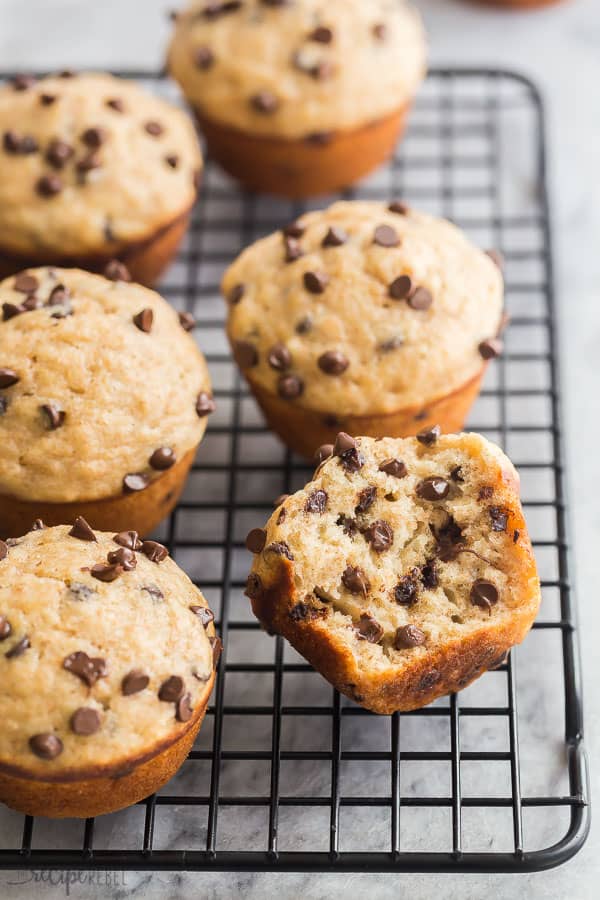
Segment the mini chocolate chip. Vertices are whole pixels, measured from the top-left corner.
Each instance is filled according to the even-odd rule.
[[[267,545],[264,552],[267,553],[271,552],[277,555],[282,556],[291,561],[294,561],[294,557],[287,543],[283,541],[279,541],[277,542],[273,542]]]
[[[148,675],[140,669],[132,669],[128,674],[123,677],[121,684],[121,691],[124,696],[129,696],[138,693],[143,690],[148,686],[150,680]]]
[[[116,564],[107,564],[99,563],[92,566],[90,573],[96,579],[107,583],[115,581],[123,572],[123,566]]]
[[[280,376],[277,384],[279,396],[283,399],[289,400],[298,398],[304,392],[304,383],[298,376],[291,374]]]
[[[370,544],[374,552],[381,553],[388,550],[391,546],[393,542],[394,533],[389,523],[384,520],[375,520],[369,527],[365,529],[363,533],[366,541]]]
[[[47,301],[47,305],[50,306],[63,305],[69,301],[70,297],[69,290],[63,284],[59,284],[54,287],[50,293]]]
[[[156,470],[164,470],[168,469],[174,465],[176,461],[176,456],[174,450],[169,447],[160,447],[154,451],[149,459],[150,466]]]
[[[275,113],[279,106],[279,100],[273,93],[267,90],[263,90],[253,95],[250,99],[250,103],[252,107],[256,112],[269,115]]]
[[[478,346],[479,353],[484,360],[489,360],[498,357],[503,352],[503,342],[498,338],[494,337],[481,341]]]
[[[66,412],[58,407],[55,403],[50,402],[40,406],[40,409],[46,418],[48,430],[55,430],[63,425],[66,417]]]
[[[110,98],[105,101],[105,105],[114,111],[121,113],[125,113],[125,104],[121,98]]]
[[[432,590],[436,588],[439,582],[435,559],[430,559],[421,568],[421,580],[424,588],[428,590]]]
[[[164,595],[162,591],[155,585],[151,584],[149,585],[145,585],[141,587],[141,591],[145,592],[150,596],[153,601],[160,601],[164,599]]]
[[[79,582],[71,582],[68,586],[69,594],[71,595],[71,599],[82,602],[88,600],[97,594],[96,589]]]
[[[65,79],[74,78],[76,73],[72,70],[70,69],[66,69],[64,70],[63,70],[58,73],[58,77]]]
[[[355,514],[364,513],[372,506],[376,499],[377,495],[376,487],[372,486],[369,486],[360,491],[358,498],[358,502],[355,508]]]
[[[206,45],[201,45],[194,50],[193,55],[193,60],[196,67],[201,70],[206,70],[212,67],[215,61],[215,57],[211,48]]]
[[[460,465],[453,468],[450,473],[450,478],[454,481],[458,483],[464,482],[464,478],[462,472],[462,468]]]
[[[265,546],[266,542],[266,531],[261,528],[255,528],[249,532],[245,540],[245,547],[251,552],[255,554],[261,553]]]
[[[412,606],[418,601],[419,581],[419,571],[416,567],[411,569],[409,573],[401,577],[394,589],[394,598],[397,603],[401,605]]]
[[[101,127],[90,127],[83,132],[81,136],[82,142],[88,147],[96,149],[100,147],[107,139],[107,131]]]
[[[391,476],[398,478],[404,478],[408,472],[407,468],[404,462],[393,457],[382,462],[379,466],[379,470]]]
[[[497,532],[505,532],[507,528],[508,518],[508,512],[499,507],[494,506],[489,508],[489,512],[491,520],[492,531]]]
[[[494,490],[493,486],[485,485],[480,488],[478,494],[478,500],[488,500],[493,496]]]
[[[282,507],[278,513],[277,522],[278,525],[282,524],[285,519],[287,515],[287,511],[286,511],[285,507]]]
[[[518,541],[520,537],[520,531],[516,528],[513,533],[513,542],[515,545]]]
[[[247,341],[235,341],[233,348],[233,352],[235,360],[241,369],[251,368],[257,365],[259,360],[259,355],[255,345]]]
[[[349,359],[340,351],[327,351],[319,356],[317,361],[320,368],[325,374],[337,376],[345,372],[349,365]]]
[[[212,648],[213,654],[213,667],[216,669],[222,652],[223,646],[221,639],[217,636],[213,637],[209,637],[209,642]]]
[[[285,252],[284,257],[286,263],[291,263],[304,256],[304,251],[299,241],[295,238],[286,236],[284,239],[284,248]]]
[[[83,681],[88,687],[92,687],[99,678],[106,676],[108,671],[105,658],[99,657],[93,658],[83,651],[77,651],[68,655],[63,661],[63,668]]]
[[[348,235],[344,229],[338,226],[331,226],[322,241],[322,247],[338,247],[344,245],[349,239]]]
[[[400,300],[408,298],[411,294],[413,290],[413,282],[409,275],[401,275],[391,282],[388,289],[389,296],[393,299]]]
[[[441,433],[441,429],[439,425],[436,425],[418,432],[416,436],[417,440],[422,444],[426,446],[430,446],[436,443]]]
[[[32,736],[29,740],[29,746],[32,752],[41,759],[52,760],[61,754],[63,750],[63,744],[59,737],[51,733],[40,733]]]
[[[322,489],[318,489],[309,494],[304,506],[305,512],[323,514],[327,505],[328,497],[327,493]]]
[[[384,629],[374,617],[364,612],[360,617],[359,623],[357,627],[357,634],[359,638],[375,644],[379,643],[383,637]]]
[[[296,333],[302,335],[307,333],[311,331],[313,327],[313,320],[307,316],[302,319],[296,324],[295,329]]]
[[[261,599],[263,592],[263,585],[259,575],[255,573],[251,572],[247,579],[244,593],[251,599]]]
[[[477,579],[473,584],[470,593],[470,600],[472,604],[487,610],[491,613],[491,607],[498,602],[498,590],[494,584],[484,579]]]
[[[315,294],[319,294],[323,293],[329,281],[329,277],[326,273],[309,271],[304,273],[303,279],[305,288],[310,292]]]
[[[444,525],[436,530],[433,525],[429,526],[436,540],[436,553],[440,560],[446,562],[450,561],[456,558],[464,543],[464,536],[461,528],[451,515],[450,515]]]
[[[408,649],[423,645],[426,641],[426,636],[424,632],[415,625],[410,624],[399,627],[396,631],[394,642],[394,646],[396,650]]]
[[[404,340],[399,336],[394,336],[378,344],[377,348],[380,352],[387,353],[391,352],[403,346]]]
[[[82,176],[91,171],[98,168],[102,165],[101,157],[96,150],[91,150],[83,157],[77,161],[76,166],[77,170]]]
[[[84,541],[93,542],[97,541],[95,534],[91,527],[82,516],[77,516],[71,529],[68,534],[73,537]]]
[[[4,641],[10,636],[12,632],[12,628],[9,622],[5,615],[0,615],[0,641]]]
[[[168,556],[168,551],[166,547],[158,542],[151,540],[143,540],[141,551],[151,562],[159,563],[165,560]]]
[[[202,418],[212,413],[216,410],[216,405],[212,395],[206,392],[200,392],[197,397],[195,409],[198,416]]]
[[[126,266],[121,261],[114,259],[108,262],[104,269],[103,276],[112,281],[118,281],[131,282],[131,276]]]
[[[128,473],[123,479],[123,489],[125,493],[129,493],[141,491],[148,487],[149,481],[150,481],[149,476],[144,473]]]
[[[74,148],[66,142],[59,139],[54,139],[48,146],[45,156],[46,161],[56,169],[62,169],[75,153]]]
[[[196,323],[194,316],[189,312],[183,311],[178,313],[178,317],[180,324],[185,331],[188,332],[192,331],[195,327]]]
[[[438,476],[432,476],[423,480],[417,485],[416,492],[420,498],[429,501],[436,501],[446,498],[449,492],[450,486],[447,480]]]
[[[505,262],[503,254],[498,251],[494,249],[489,249],[485,251],[487,256],[491,259],[498,268],[502,271],[504,267]]]
[[[79,707],[72,715],[70,719],[70,728],[76,735],[87,736],[94,734],[100,729],[101,723],[100,716],[96,709],[89,707]]]
[[[8,321],[13,318],[25,312],[24,306],[20,306],[10,303],[4,302],[2,305],[3,321]]]
[[[390,212],[401,215],[408,215],[410,211],[409,207],[404,203],[400,201],[394,201],[389,204],[388,209]]]
[[[118,550],[110,551],[107,556],[108,563],[121,565],[124,571],[130,571],[136,568],[137,564],[137,559],[134,551],[124,547],[120,547]]]
[[[374,243],[382,247],[389,248],[397,247],[400,243],[400,239],[395,229],[389,225],[383,224],[376,227],[373,239]]]
[[[410,295],[408,298],[408,303],[410,307],[416,310],[426,310],[433,304],[433,298],[430,292],[425,287],[417,287]]]
[[[290,352],[284,343],[277,343],[272,346],[268,353],[268,363],[274,370],[283,371],[290,367],[292,362]]]
[[[31,646],[29,637],[26,635],[15,644],[13,646],[10,650],[5,653],[5,657],[8,659],[16,658],[20,656]]]
[[[30,294],[35,292],[39,287],[39,280],[34,276],[26,272],[20,272],[15,278],[13,282],[13,289],[21,293]]]
[[[151,120],[144,123],[144,129],[146,133],[153,137],[157,137],[163,134],[164,129],[160,122],[153,120]]]
[[[14,370],[7,368],[0,368],[0,389],[8,388],[16,384],[20,381],[20,377]]]
[[[387,29],[385,23],[377,23],[372,26],[372,34],[377,40],[382,41],[386,39],[387,33]],[[391,208],[394,204],[389,207]]]
[[[245,291],[245,285],[242,283],[237,283],[231,290],[228,295],[228,301],[231,305],[235,305],[239,303],[244,295]]]
[[[200,620],[204,628],[207,628],[209,624],[213,622],[215,617],[213,612],[207,607],[196,605],[191,605],[189,608]]]
[[[191,695],[187,693],[176,702],[176,719],[181,722],[186,722],[190,720],[193,714],[193,708],[191,704]]]
[[[175,154],[170,154],[164,157],[166,163],[169,167],[173,169],[177,169],[179,165],[179,157]]]
[[[36,183],[36,190],[39,195],[45,197],[51,197],[61,192],[63,187],[61,179],[55,175],[43,175]]]
[[[315,459],[319,465],[324,461],[329,458],[333,455],[333,444],[325,444],[320,446],[317,450],[315,454]]]
[[[370,589],[370,583],[364,571],[359,567],[351,566],[347,566],[341,576],[341,580],[345,588],[353,594],[366,596]]]
[[[123,531],[113,536],[113,541],[119,545],[127,548],[131,550],[140,551],[142,547],[142,542],[140,539],[137,531],[130,530],[128,531]]]
[[[309,33],[307,37],[308,39],[319,43],[328,44],[332,42],[333,38],[333,32],[331,28],[324,26],[317,26],[313,31]]]
[[[133,321],[138,329],[145,333],[150,333],[152,329],[154,314],[152,309],[148,308],[145,308],[133,316]]]
[[[176,702],[183,696],[185,689],[184,680],[179,676],[173,675],[161,683],[158,693],[158,696],[161,701],[168,702]]]

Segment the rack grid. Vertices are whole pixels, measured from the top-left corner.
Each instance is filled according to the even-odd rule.
[[[224,310],[217,287],[222,270],[246,244],[334,197],[309,204],[285,202],[241,192],[209,161],[188,237],[160,290],[176,306],[197,316],[196,335],[210,365],[218,405],[180,505],[159,533],[173,555],[207,595],[225,645],[212,702],[195,747],[178,775],[162,791],[128,810],[94,820],[53,823],[0,809],[0,868],[37,869],[363,871],[531,871],[556,866],[577,852],[589,832],[589,804],[576,624],[569,565],[552,263],[542,102],[534,85],[519,75],[497,69],[433,69],[416,104],[407,134],[392,162],[343,198],[400,199],[456,221],[480,246],[497,248],[505,257],[506,301],[511,320],[505,337],[506,353],[491,366],[468,425],[504,446],[521,473],[523,503],[540,568],[544,598],[539,618],[525,644],[511,652],[507,663],[462,692],[411,713],[376,717],[340,696],[279,637],[266,636],[252,617],[242,591],[250,560],[242,541],[247,530],[269,516],[272,498],[302,486],[312,468],[285,450],[269,432],[231,361],[223,334]],[[153,90],[174,100],[174,87],[161,76],[146,72],[126,72]]]

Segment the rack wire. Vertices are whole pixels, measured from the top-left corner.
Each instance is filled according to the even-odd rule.
[[[225,648],[211,705],[195,747],[177,776],[161,791],[133,808],[94,820],[53,823],[0,809],[0,867],[26,869],[380,871],[530,871],[557,866],[579,850],[589,830],[589,806],[575,614],[570,577],[556,343],[556,332],[542,104],[536,88],[525,78],[503,70],[432,70],[414,111],[408,133],[392,163],[343,197],[399,199],[455,220],[480,246],[497,248],[505,257],[507,307],[511,317],[504,356],[490,367],[484,389],[468,424],[504,446],[521,473],[523,501],[542,577],[543,608],[526,643],[511,652],[508,662],[461,693],[411,713],[377,718],[339,695],[279,637],[269,638],[254,621],[242,592],[250,561],[242,543],[246,531],[269,516],[272,498],[302,486],[312,469],[288,452],[270,435],[231,361],[223,334],[224,309],[217,293],[222,268],[249,242],[289,221],[314,204],[289,203],[242,193],[212,163],[207,165],[201,196],[186,242],[161,289],[174,306],[196,314],[198,340],[209,361],[218,403],[182,501],[161,533],[173,556],[202,589],[216,613]],[[151,89],[174,99],[174,89],[164,78],[145,72],[128,72]]]

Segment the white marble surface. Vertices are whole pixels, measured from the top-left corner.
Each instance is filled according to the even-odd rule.
[[[600,703],[595,683],[600,675],[600,657],[596,649],[600,620],[596,593],[597,547],[600,531],[595,449],[600,433],[596,415],[600,378],[597,348],[600,332],[597,287],[600,282],[600,254],[596,251],[600,225],[600,191],[597,174],[600,145],[600,13],[596,0],[577,0],[549,10],[530,14],[506,14],[485,10],[454,0],[420,0],[430,33],[432,60],[437,63],[503,65],[531,74],[543,88],[550,112],[551,177],[563,361],[564,394],[575,541],[576,579],[579,589],[586,696],[587,747],[592,760],[592,790],[598,795],[600,752]],[[102,875],[69,886],[71,896],[116,898],[139,895],[149,898],[299,897],[324,898],[343,892],[351,896],[428,898],[440,890],[452,898],[478,898],[491,892],[500,900],[521,896],[583,900],[597,896],[599,829],[595,830],[580,855],[557,871],[529,876],[331,876],[218,874],[190,875],[127,873],[111,883]],[[104,66],[151,67],[158,65],[167,32],[164,10],[172,5],[159,0],[0,0],[0,58],[2,67]],[[68,892],[65,883],[34,885],[21,873],[0,873],[0,897],[62,897]]]

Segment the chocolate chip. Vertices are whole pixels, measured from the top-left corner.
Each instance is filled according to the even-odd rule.
[[[506,532],[508,520],[508,512],[499,507],[494,506],[489,508],[489,515],[490,513],[492,531],[497,532]]]
[[[277,343],[271,347],[268,353],[268,362],[271,367],[276,370],[281,371],[288,369],[291,365],[291,354],[287,347],[282,343]]]
[[[334,135],[334,131],[316,131],[310,133],[305,136],[305,142],[315,146],[325,146],[333,141]]]
[[[345,372],[349,365],[349,359],[340,351],[327,351],[319,356],[317,361],[319,367],[325,374],[337,376]]]
[[[63,70],[58,73],[58,77],[65,79],[67,79],[74,78],[76,73],[72,70],[70,69],[67,69]]]
[[[108,261],[103,273],[106,278],[112,281],[118,281],[131,282],[131,276],[127,268],[123,263],[116,259]]]
[[[263,593],[263,586],[261,578],[258,574],[251,572],[248,576],[244,593],[251,599],[255,599],[257,600],[261,598]]]
[[[245,292],[245,285],[242,283],[237,283],[231,290],[228,295],[228,301],[231,305],[235,305],[239,303],[243,297]]]
[[[83,132],[81,136],[82,142],[88,147],[96,149],[100,147],[107,139],[107,131],[101,127],[90,127]]]
[[[327,493],[322,489],[318,489],[309,494],[304,506],[305,512],[323,514],[327,505],[328,497]]]
[[[295,327],[296,334],[302,335],[310,332],[313,327],[313,323],[312,319],[308,316],[306,316],[297,323]]]
[[[31,646],[29,637],[26,635],[20,639],[9,651],[5,653],[5,657],[8,659],[16,658],[20,656]]]
[[[121,98],[110,98],[106,100],[105,105],[114,111],[121,113],[125,113],[125,104]]]
[[[208,19],[214,19],[224,15],[238,11],[242,6],[241,0],[225,0],[225,2],[217,2],[217,0],[211,0],[198,15]],[[281,5],[281,0],[261,0],[266,5]]]
[[[441,500],[447,497],[450,487],[449,483],[445,479],[438,476],[432,476],[423,480],[417,485],[416,492],[420,498],[429,501],[434,501]]]
[[[91,150],[83,157],[77,161],[76,166],[77,170],[82,176],[95,169],[100,167],[102,163],[100,156],[96,150]]]
[[[12,129],[4,133],[3,138],[3,146],[6,153],[28,155],[39,151],[39,145],[36,139],[30,135],[20,135]]]
[[[408,206],[404,203],[400,201],[394,201],[389,204],[388,209],[390,212],[401,215],[405,215],[409,214],[410,210]]]
[[[450,478],[455,482],[460,483],[464,483],[464,478],[462,472],[462,468],[460,465],[453,468],[450,473]]]
[[[424,588],[428,590],[433,590],[438,586],[439,582],[435,559],[430,559],[421,568],[421,580]]]
[[[461,528],[451,515],[450,515],[444,525],[436,530],[433,525],[429,525],[436,540],[436,553],[441,561],[446,562],[456,559],[457,556],[464,544],[464,536]]]
[[[59,139],[54,139],[48,146],[45,156],[46,161],[56,169],[62,169],[75,153],[74,148],[66,142]]]
[[[13,283],[13,289],[21,293],[30,294],[34,293],[39,287],[39,280],[34,276],[26,272],[23,272],[16,275]]]
[[[201,45],[193,51],[193,60],[196,67],[201,70],[206,70],[212,67],[215,61],[215,57],[211,48],[206,45]]]
[[[149,481],[150,481],[149,476],[143,473],[128,473],[123,479],[123,489],[125,493],[131,493],[141,491],[148,487]]]
[[[213,622],[215,617],[213,612],[207,607],[196,605],[191,605],[189,608],[200,620],[204,628],[207,628],[209,624]]]
[[[2,305],[3,321],[8,321],[13,318],[25,312],[24,308],[11,303],[4,302]]]
[[[55,403],[50,402],[40,406],[40,409],[46,418],[48,430],[55,430],[63,425],[66,417],[65,411],[59,408]]]
[[[366,596],[370,589],[370,583],[364,571],[359,567],[351,566],[347,566],[341,577],[342,582],[345,588],[353,594]]]
[[[266,542],[266,531],[261,528],[255,528],[249,532],[245,540],[245,547],[251,552],[255,554],[261,553],[265,546]]]
[[[63,187],[61,179],[55,175],[43,175],[36,183],[36,190],[40,196],[47,197],[51,197],[61,192]]]
[[[274,94],[267,90],[263,90],[253,95],[250,99],[250,103],[252,107],[256,112],[269,115],[275,113],[279,106],[279,100]]]
[[[314,294],[322,294],[329,282],[329,277],[326,273],[309,271],[304,273],[303,279],[305,288],[310,292]]]
[[[470,602],[474,605],[487,610],[491,613],[491,607],[498,602],[498,590],[494,584],[484,579],[477,579],[473,584],[470,593]]]
[[[278,556],[282,556],[291,561],[294,561],[294,557],[287,543],[283,541],[279,541],[271,543],[265,547],[265,554],[271,552]]]
[[[259,355],[255,345],[247,341],[235,341],[233,348],[233,352],[235,360],[241,369],[251,368],[257,365],[259,360]]]
[[[159,563],[165,560],[168,556],[168,551],[166,547],[158,542],[151,540],[143,540],[141,551],[151,562]]]
[[[201,418],[205,417],[212,413],[216,410],[216,405],[212,395],[206,392],[200,392],[198,395],[195,408],[197,415]]]
[[[83,681],[88,687],[92,687],[99,678],[106,676],[108,671],[105,659],[100,657],[95,658],[89,657],[87,653],[83,651],[77,651],[67,656],[63,661],[63,668]]]
[[[489,249],[485,251],[487,256],[491,259],[501,272],[503,270],[505,262],[503,254],[498,251],[494,249]]]
[[[485,485],[480,488],[478,494],[478,500],[488,500],[493,496],[494,490],[493,486]]]
[[[161,684],[158,692],[158,696],[161,701],[168,702],[176,702],[183,696],[185,689],[184,680],[179,676],[172,675]]]
[[[276,508],[282,505],[290,496],[290,494],[284,494],[286,493],[279,495],[273,502],[273,506]]]
[[[513,542],[515,545],[518,541],[520,537],[520,531],[516,528],[513,533]]]
[[[14,370],[7,368],[0,368],[0,389],[8,388],[16,384],[20,381],[20,377]]]
[[[150,466],[156,470],[164,470],[168,469],[174,465],[176,461],[176,456],[174,450],[169,447],[160,447],[154,451],[149,459]]]
[[[180,324],[185,331],[188,332],[192,331],[195,328],[196,322],[193,315],[190,312],[184,311],[178,313],[178,317]]]
[[[74,734],[84,736],[88,736],[94,734],[100,729],[101,723],[100,716],[96,709],[89,707],[79,707],[72,715],[70,719],[70,727]]]
[[[213,667],[216,669],[222,652],[223,646],[221,639],[217,636],[213,637],[209,637],[209,642],[212,648],[213,654]]]
[[[357,627],[357,634],[358,638],[376,644],[380,642],[383,637],[384,630],[374,617],[364,612],[360,617],[359,623]]]
[[[144,129],[149,135],[153,137],[157,137],[163,134],[164,129],[162,125],[158,122],[154,120],[151,120],[144,123]]]
[[[503,342],[498,338],[494,337],[481,341],[478,346],[479,353],[484,360],[489,360],[498,357],[503,352]]]
[[[89,586],[79,582],[71,582],[68,587],[71,598],[82,602],[88,600],[97,594],[97,591]]]
[[[394,598],[397,603],[401,605],[412,606],[417,602],[419,589],[419,570],[414,568],[406,575],[401,577],[394,589]]]
[[[298,398],[304,392],[304,383],[298,376],[291,374],[280,376],[277,384],[279,396],[283,399],[289,400]]]
[[[25,91],[35,84],[37,80],[35,76],[28,74],[18,74],[12,79],[11,83],[14,90],[19,91]]]
[[[137,531],[129,530],[131,531],[123,531],[113,536],[113,541],[119,545],[135,551],[140,551],[142,547],[142,542],[140,539]]]
[[[296,622],[300,621],[304,621],[308,618],[310,618],[311,608],[306,604],[301,602],[292,607],[289,613],[289,616],[291,620]]]
[[[417,287],[408,298],[408,305],[415,310],[426,310],[433,304],[433,298],[430,292],[425,287]]]
[[[357,448],[356,440],[345,432],[341,431],[337,434],[333,449],[333,455],[340,456],[346,452]]]
[[[360,491],[358,498],[358,502],[355,508],[355,514],[365,513],[373,504],[376,501],[377,491],[375,486],[369,486]]]
[[[62,284],[57,284],[52,290],[49,295],[47,302],[47,306],[52,306],[63,305],[69,302],[70,297],[69,290]]]
[[[63,743],[57,736],[51,733],[40,733],[32,736],[29,740],[29,746],[32,752],[41,759],[52,760],[61,754],[63,750]]]
[[[408,472],[407,468],[404,462],[394,458],[390,458],[382,462],[379,466],[379,470],[389,475],[400,479],[405,477]]]
[[[116,564],[107,564],[99,563],[92,566],[90,573],[95,579],[108,583],[115,581],[123,572],[123,566]]]
[[[313,41],[325,44],[331,43],[333,39],[333,32],[331,28],[324,26],[317,26],[313,31],[308,34],[307,39]]]
[[[6,397],[0,396],[0,416],[4,415],[6,413],[8,406],[8,402]]]
[[[177,169],[179,165],[179,157],[175,154],[170,154],[164,157],[166,163],[169,167],[173,169]]]
[[[164,595],[160,588],[153,584],[148,585],[143,585],[140,590],[147,593],[153,601],[160,601],[164,599]]]
[[[315,458],[318,465],[319,465],[327,459],[333,455],[333,444],[325,444],[318,448],[315,454]]]
[[[389,225],[383,224],[376,227],[373,240],[376,245],[387,248],[397,247],[400,243],[400,239],[395,229]]]
[[[6,616],[0,614],[0,641],[4,641],[10,636],[12,632],[12,628]]]
[[[394,642],[394,646],[396,650],[408,649],[423,645],[426,641],[426,634],[415,625],[409,625],[400,626],[396,631]]]
[[[401,275],[391,282],[388,288],[389,295],[392,299],[399,300],[408,298],[413,290],[413,282],[409,275]]]
[[[190,720],[193,714],[193,708],[191,704],[191,695],[187,693],[176,702],[176,719],[181,722],[186,722]]]
[[[130,696],[144,690],[148,685],[150,680],[148,675],[140,669],[132,669],[128,674],[123,677],[121,684],[121,691],[124,696]]]
[[[380,41],[386,40],[387,33],[387,29],[385,23],[376,23],[372,28],[372,33],[375,38]]]
[[[133,321],[138,329],[145,333],[150,333],[152,329],[154,314],[152,309],[148,308],[145,308],[133,316]]]
[[[116,564],[121,566],[124,571],[130,571],[136,568],[137,564],[137,559],[134,551],[124,547],[120,547],[118,550],[110,551],[107,556],[107,559],[110,564]]]
[[[345,535],[352,537],[358,532],[358,525],[355,519],[348,517],[343,514],[341,514],[336,521],[336,525],[342,527]]]
[[[436,443],[441,433],[441,429],[439,425],[432,426],[417,433],[416,438],[422,444],[426,446],[430,446]]]
[[[380,351],[384,353],[388,353],[401,347],[404,343],[403,339],[399,336],[394,336],[380,343],[377,348]]]
[[[391,546],[393,542],[394,533],[389,523],[384,520],[375,520],[369,527],[365,529],[363,533],[366,540],[371,546],[374,552],[381,553],[388,550]]]
[[[351,436],[344,432],[339,432],[334,443],[333,455],[340,458],[340,463],[347,472],[352,473],[359,471],[364,464],[364,458],[358,449],[356,442]]]
[[[322,247],[326,248],[329,247],[338,247],[344,245],[349,239],[348,235],[343,228],[336,226],[331,226],[322,241]]]
[[[93,542],[97,541],[95,534],[91,527],[82,516],[77,516],[71,529],[68,534],[73,537],[84,541]]]

